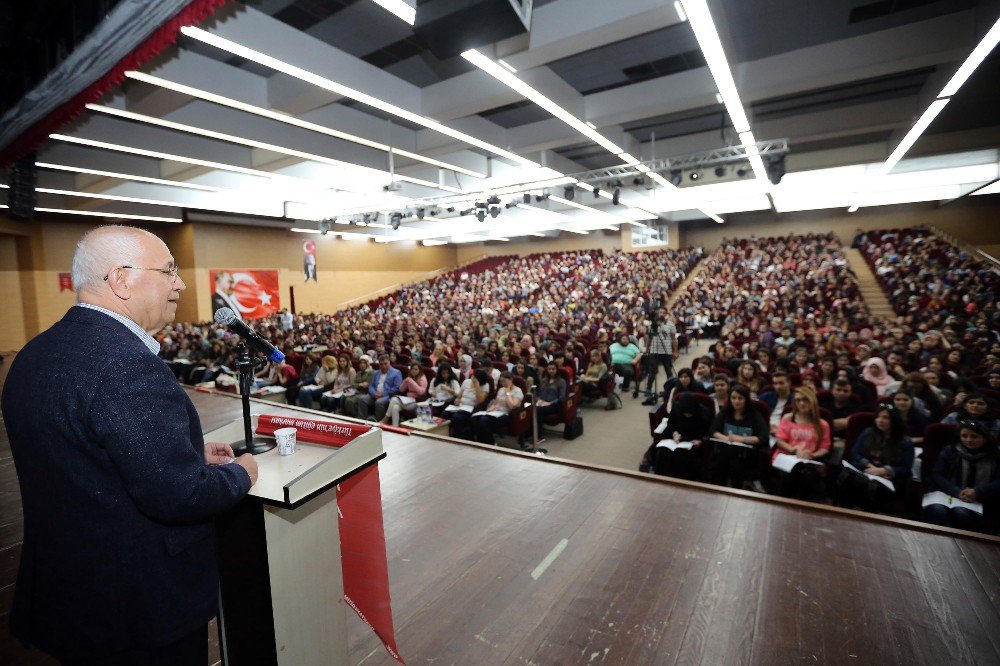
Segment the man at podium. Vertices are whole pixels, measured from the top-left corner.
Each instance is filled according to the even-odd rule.
[[[205,664],[207,660],[207,623],[217,613],[218,575],[216,562],[214,516],[236,505],[256,480],[257,465],[249,454],[235,460],[228,445],[205,445],[196,409],[158,354],[159,346],[153,335],[174,318],[178,299],[185,286],[167,246],[152,233],[129,227],[105,226],[90,231],[79,240],[71,268],[78,301],[58,323],[29,342],[13,361],[2,395],[2,409],[20,484],[24,515],[24,539],[10,622],[11,634],[69,664]]]

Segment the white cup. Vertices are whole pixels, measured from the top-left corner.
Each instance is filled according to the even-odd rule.
[[[291,455],[295,453],[296,447],[296,436],[297,432],[296,428],[290,427],[275,430],[275,436],[279,455]]]

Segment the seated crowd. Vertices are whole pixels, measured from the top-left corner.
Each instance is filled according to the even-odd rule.
[[[435,417],[452,419],[452,434],[492,443],[492,432],[505,431],[507,413],[520,407],[528,391],[535,391],[535,413],[540,425],[572,422],[588,376],[591,351],[606,364],[599,376],[601,396],[615,387],[608,371],[620,341],[612,333],[625,332],[627,364],[635,378],[651,305],[666,300],[703,256],[701,249],[651,251],[637,254],[595,251],[552,253],[486,259],[400,290],[360,306],[330,315],[294,315],[284,312],[256,322],[257,330],[285,353],[288,361],[261,370],[256,386],[279,385],[289,403],[310,406],[395,425],[415,415],[417,404],[431,397]],[[235,338],[222,327],[213,323],[172,325],[162,333],[163,355],[183,382],[194,384],[212,380],[224,381],[235,364]],[[489,421],[474,416],[488,411]]]
[[[494,444],[497,433],[515,435],[522,444],[532,425],[522,406],[528,397],[540,432],[548,424],[564,424],[567,438],[581,401],[605,399],[609,410],[619,405],[622,390],[637,395],[643,373],[650,387],[656,374],[642,364],[656,326],[675,325],[680,337],[716,334],[709,352],[667,379],[662,395],[650,390],[650,429],[654,439],[640,467],[644,471],[908,516],[920,514],[935,523],[989,530],[1000,494],[1000,420],[1000,340],[993,295],[996,276],[965,256],[958,261],[963,271],[953,275],[948,264],[934,263],[931,274],[906,268],[907,278],[942,285],[940,302],[929,300],[921,318],[904,311],[892,321],[874,321],[865,306],[839,241],[831,234],[725,241],[668,310],[661,306],[703,256],[701,249],[637,253],[570,252],[486,259],[334,315],[276,315],[256,323],[257,330],[288,354],[287,362],[263,369],[258,383],[280,385],[288,402],[396,425],[415,415],[418,404],[430,400],[434,417],[450,420],[452,435]],[[183,382],[198,383],[234,366],[234,337],[216,324],[178,324],[162,333],[163,354]],[[967,306],[953,313],[952,285],[961,283]],[[876,265],[885,265],[878,253],[889,248],[883,242],[867,249]]]
[[[691,314],[704,313],[719,326],[719,342],[665,385],[666,400],[649,413],[653,439],[640,470],[875,511],[911,516],[921,514],[931,522],[974,529],[995,529],[1000,500],[1000,458],[996,449],[1000,428],[1000,338],[991,298],[969,318],[913,319],[904,315],[882,325],[872,321],[857,295],[857,287],[838,243],[831,236],[726,241],[676,301],[675,312],[690,322]],[[987,267],[963,260],[962,264],[981,279],[973,285],[988,286],[995,277],[982,278]],[[982,302],[974,288],[968,302]],[[934,282],[937,275],[923,274],[921,279]]]

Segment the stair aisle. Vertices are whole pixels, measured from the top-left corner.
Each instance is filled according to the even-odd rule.
[[[859,288],[866,305],[875,319],[894,318],[895,314],[886,296],[873,273],[859,250],[854,248],[845,248],[845,252],[850,267],[857,277]]]

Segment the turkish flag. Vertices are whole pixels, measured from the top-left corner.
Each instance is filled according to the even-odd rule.
[[[214,288],[216,274],[223,272],[227,272],[233,276],[233,291],[232,298],[235,302],[243,319],[248,319],[264,317],[277,312],[280,307],[278,270],[218,269],[210,270],[209,282]]]

